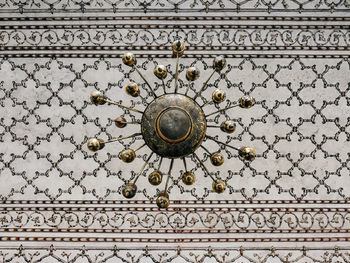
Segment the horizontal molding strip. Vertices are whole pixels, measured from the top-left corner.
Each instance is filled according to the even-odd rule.
[[[118,45],[114,46],[1,46],[0,49],[2,51],[172,51],[172,47],[166,46],[123,46]],[[350,46],[227,46],[221,45],[223,46],[190,46],[186,48],[186,52],[197,51],[350,51]]]
[[[34,17],[0,17],[0,21],[17,21],[15,22],[24,21],[121,21],[143,21],[143,22],[155,20],[176,21],[244,21],[279,21],[310,22],[341,22],[350,21],[350,16],[341,16],[337,17],[331,16],[267,16],[243,16],[239,15],[235,16],[191,16],[135,16],[116,16],[78,16],[72,17],[66,16],[52,17],[48,16],[42,17],[38,16]]]
[[[289,204],[297,205],[304,204],[323,205],[327,204],[338,205],[346,204],[350,204],[350,200],[250,200],[205,200],[201,201],[191,200],[175,200],[170,202],[171,206],[176,205],[226,205],[231,204],[240,205],[249,204],[249,205],[256,204],[263,205],[270,204],[268,205]],[[0,205],[25,205],[44,204],[53,205],[57,204],[72,205],[117,205],[115,204],[123,205],[152,204],[153,206],[154,203],[148,200],[87,200],[57,200],[53,201],[49,200],[7,200],[5,201],[0,201]]]
[[[193,211],[198,212],[229,212],[233,211],[244,212],[350,212],[350,208],[338,207],[229,207],[225,206],[209,207],[195,207],[191,206],[185,207],[180,207],[172,206],[167,209],[167,212],[189,212]],[[32,211],[36,212],[45,211],[68,211],[72,212],[77,211],[96,211],[111,212],[118,211],[153,212],[157,212],[162,211],[157,207],[153,206],[125,207],[114,207],[71,207],[67,206],[65,207],[0,207],[0,212],[5,211]]]
[[[264,229],[263,230],[257,229],[194,229],[183,229],[179,228],[173,229],[104,229],[82,228],[77,229],[71,228],[0,228],[0,232],[13,233],[13,232],[34,233],[93,233],[134,234],[208,234],[212,235],[219,234],[243,234],[241,233],[250,234],[303,234],[307,233],[311,234],[332,233],[337,234],[350,233],[350,229],[310,229],[304,230],[300,229],[296,230],[290,229],[278,229],[274,230]]]
[[[311,242],[350,242],[350,236],[321,237],[289,237],[263,238],[259,237],[251,238],[206,238],[143,238],[117,237],[74,237],[42,236],[38,237],[28,236],[0,236],[0,242],[94,242],[98,243],[103,242],[114,242],[131,243],[145,243],[143,242],[152,243],[225,243],[248,242],[302,242],[306,243]]]
[[[34,24],[30,25],[0,25],[0,29],[5,30],[15,30],[22,29],[26,30],[39,29],[50,29],[54,30],[63,29],[259,29],[263,30],[270,29],[327,29],[332,30],[341,29],[350,30],[350,25],[338,25],[340,24],[332,25],[321,25],[293,24],[271,25],[272,24],[265,25],[261,24],[257,25],[253,24],[247,25],[217,24],[180,24],[176,23],[172,24],[166,23],[168,24],[123,24],[117,23],[119,24],[97,24],[93,25],[75,24],[60,24],[38,25]]]

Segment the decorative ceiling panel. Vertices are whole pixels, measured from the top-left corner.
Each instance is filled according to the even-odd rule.
[[[129,1],[41,1],[0,1],[0,201],[0,260],[8,262],[269,262],[273,260],[284,262],[348,262],[350,231],[349,137],[350,43],[350,1]],[[140,99],[127,96],[124,89],[129,79],[145,86],[138,73],[121,63],[121,57],[126,50],[135,53],[138,59],[138,69],[145,74],[157,94],[163,93],[161,83],[152,73],[157,64],[166,64],[169,75],[165,80],[167,92],[173,89],[176,59],[171,56],[171,42],[181,39],[187,47],[179,69],[179,92],[183,93],[187,87],[185,76],[187,67],[196,66],[202,73],[189,93],[194,96],[209,74],[213,59],[218,55],[225,55],[228,67],[214,75],[200,99],[199,104],[205,104],[215,88],[223,89],[232,102],[245,95],[254,96],[257,105],[250,109],[233,109],[226,113],[208,117],[208,123],[218,125],[229,116],[237,122],[237,129],[231,138],[210,127],[207,133],[237,147],[247,145],[255,147],[257,155],[255,161],[247,163],[238,158],[238,154],[207,140],[202,144],[212,151],[222,151],[226,162],[218,168],[210,165],[206,151],[198,148],[197,153],[215,177],[224,180],[228,187],[220,196],[212,190],[211,181],[195,158],[189,159],[189,169],[196,174],[197,182],[192,186],[185,186],[181,180],[184,168],[181,160],[175,160],[172,179],[169,183],[171,203],[167,210],[159,210],[155,205],[155,200],[161,188],[149,185],[147,177],[158,165],[159,157],[153,157],[139,180],[138,191],[134,199],[126,200],[121,193],[123,185],[138,172],[150,151],[146,146],[137,152],[137,159],[131,165],[121,162],[120,153],[126,146],[139,147],[143,142],[139,137],[108,145],[96,154],[87,150],[86,143],[89,138],[97,136],[105,140],[138,132],[139,126],[129,125],[121,130],[114,126],[114,119],[121,115],[132,121],[140,120],[140,116],[128,110],[106,105],[97,107],[89,102],[90,93],[97,89],[129,106],[145,109],[146,105]],[[206,114],[218,110],[215,105],[204,107]],[[152,101],[150,94],[145,94],[145,101]],[[163,167],[169,167],[169,162],[164,160]]]

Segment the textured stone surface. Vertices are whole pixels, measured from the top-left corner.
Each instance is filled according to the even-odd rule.
[[[266,262],[274,260],[285,262],[314,262],[349,261],[348,248],[350,225],[349,143],[350,37],[349,1],[335,1],[191,1],[51,1],[1,1],[0,4],[0,181],[0,259],[9,262],[80,262],[86,260],[90,262]],[[187,159],[188,169],[196,174],[196,182],[191,186],[184,185],[181,178],[185,170],[181,160],[175,160],[169,187],[171,204],[167,211],[160,211],[155,204],[156,195],[164,189],[165,178],[160,186],[149,185],[147,176],[159,166],[160,158],[154,155],[138,181],[138,192],[133,200],[125,200],[121,193],[122,186],[137,174],[151,151],[146,147],[140,149],[134,162],[128,165],[120,160],[120,152],[125,148],[138,148],[144,143],[141,136],[107,145],[97,153],[89,152],[85,144],[89,138],[96,136],[105,140],[140,132],[139,124],[129,124],[121,130],[114,125],[114,119],[122,115],[129,121],[139,121],[142,115],[113,105],[92,106],[88,95],[98,89],[115,101],[143,111],[153,97],[136,71],[122,64],[121,57],[125,51],[136,53],[139,71],[143,72],[158,96],[163,93],[162,82],[153,75],[153,68],[159,63],[167,66],[166,91],[174,91],[175,58],[171,57],[171,42],[180,38],[187,47],[184,57],[180,58],[179,92],[184,93],[187,87],[186,68],[197,66],[201,73],[188,94],[194,96],[210,74],[213,58],[224,54],[228,66],[220,73],[215,73],[197,102],[203,104],[210,100],[212,91],[219,88],[226,92],[227,100],[217,107],[211,105],[204,107],[206,115],[235,103],[244,95],[253,96],[257,104],[250,109],[236,108],[208,117],[208,125],[218,125],[229,117],[237,121],[237,130],[229,137],[217,128],[208,128],[207,134],[236,147],[253,146],[258,156],[252,163],[241,161],[237,152],[207,139],[203,144],[211,152],[221,151],[226,161],[221,167],[211,166],[207,151],[200,147],[196,152],[213,176],[228,183],[226,191],[220,195],[213,192],[211,180],[193,156]],[[124,87],[131,80],[139,84],[143,100],[127,96]],[[168,171],[170,160],[164,159],[160,169],[165,175]]]

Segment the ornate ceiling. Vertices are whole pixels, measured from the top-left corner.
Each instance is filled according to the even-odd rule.
[[[350,79],[350,2],[346,0],[270,1],[199,1],[193,0],[171,1],[140,0],[120,1],[92,1],[0,0],[0,7],[0,225],[0,261],[9,262],[277,262],[349,262],[350,220],[349,147],[350,136],[349,101]],[[196,174],[196,183],[190,188],[180,181],[184,170],[181,160],[174,160],[174,178],[170,180],[171,204],[167,210],[160,210],[154,205],[159,189],[148,184],[147,176],[158,164],[159,159],[152,159],[139,180],[138,192],[133,200],[127,200],[121,195],[122,187],[140,168],[150,151],[146,146],[137,152],[138,163],[127,164],[120,162],[120,150],[132,144],[141,145],[141,137],[106,146],[103,152],[93,153],[86,148],[87,140],[96,135],[104,139],[130,135],[136,128],[118,129],[113,122],[120,114],[135,122],[140,117],[127,110],[106,105],[98,108],[89,101],[89,94],[97,89],[129,106],[145,107],[141,100],[128,96],[123,88],[130,80],[145,86],[139,75],[122,63],[121,57],[127,50],[137,55],[138,67],[159,92],[162,88],[161,82],[152,74],[156,64],[166,65],[170,76],[174,75],[175,63],[171,53],[171,42],[180,38],[187,47],[179,68],[179,90],[186,90],[185,73],[189,66],[196,66],[202,73],[197,83],[204,83],[215,56],[225,55],[228,67],[211,79],[201,101],[205,103],[215,88],[224,89],[229,100],[234,101],[245,95],[255,97],[256,105],[250,109],[234,109],[226,115],[210,116],[207,121],[218,123],[228,116],[236,120],[237,128],[231,139],[215,129],[210,130],[212,136],[238,147],[246,145],[255,147],[257,157],[252,163],[243,162],[237,154],[208,141],[206,147],[212,151],[222,150],[226,162],[219,167],[210,166],[209,157],[202,148],[197,153],[214,175],[227,183],[227,190],[219,195],[212,190],[210,181],[197,161],[189,162],[188,168]],[[165,82],[169,90],[174,86],[169,76]],[[205,108],[206,114],[216,110],[214,104]],[[165,160],[164,168],[171,162]]]

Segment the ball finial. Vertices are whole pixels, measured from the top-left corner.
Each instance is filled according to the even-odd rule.
[[[236,123],[232,120],[227,120],[223,122],[222,122],[220,126],[221,131],[231,134],[229,133],[233,133],[236,129]]]
[[[95,152],[104,148],[105,144],[103,140],[102,139],[92,138],[88,140],[87,145],[88,149],[93,152]]]
[[[219,72],[220,71],[226,66],[226,60],[223,56],[219,56],[215,58],[213,62],[213,66],[215,70]]]
[[[157,78],[160,79],[165,79],[167,75],[167,68],[163,65],[157,65],[154,69],[154,73]]]
[[[162,177],[163,177],[162,173],[158,170],[153,171],[150,175],[149,174],[148,180],[151,185],[159,185],[162,181]]]
[[[184,173],[182,177],[182,180],[185,185],[192,185],[195,181],[195,174],[192,172],[187,171],[187,172]]]
[[[223,193],[225,191],[226,187],[226,183],[224,181],[220,180],[215,180],[217,181],[214,181],[212,186],[213,190],[217,193]]]
[[[255,159],[256,155],[255,150],[253,148],[249,147],[241,147],[239,150],[239,156],[243,158],[245,160],[249,161],[253,161]]]
[[[115,119],[115,124],[118,128],[122,128],[126,127],[127,123],[126,124],[126,119],[124,117],[120,116]]]
[[[102,105],[106,103],[105,98],[106,100],[106,98],[102,92],[98,91],[93,91],[90,95],[90,100],[93,104],[98,105]]]
[[[211,163],[215,166],[219,166],[223,164],[224,162],[224,156],[220,153],[213,153],[210,158]]]
[[[186,79],[189,81],[194,81],[198,79],[200,75],[200,71],[195,67],[189,67],[186,72]]]
[[[130,149],[126,149],[121,152],[121,158],[123,162],[130,163],[135,159],[136,155],[134,150]]]
[[[126,65],[131,67],[135,65],[136,65],[136,58],[134,54],[130,52],[126,53],[125,53],[122,58],[122,62]]]
[[[217,89],[213,92],[212,97],[212,99],[214,103],[219,103],[223,102],[226,98],[226,94],[225,91],[218,89]]]
[[[243,96],[240,100],[240,107],[245,108],[252,108],[250,107],[254,106],[255,102],[255,99],[252,97],[247,96]]]
[[[129,199],[134,197],[136,194],[137,190],[137,186],[135,184],[131,183],[127,184],[126,184],[122,191],[122,193],[124,197]]]
[[[184,54],[185,46],[180,40],[175,40],[177,41],[174,41],[172,45],[173,53],[175,55],[179,56],[179,57],[183,55]]]
[[[157,205],[160,209],[164,209],[168,208],[168,207],[170,203],[169,196],[166,192],[162,191],[164,192],[159,193],[159,195],[156,201]]]
[[[135,82],[130,82],[126,85],[125,89],[127,94],[133,97],[137,97],[140,93],[140,90],[138,86]]]

